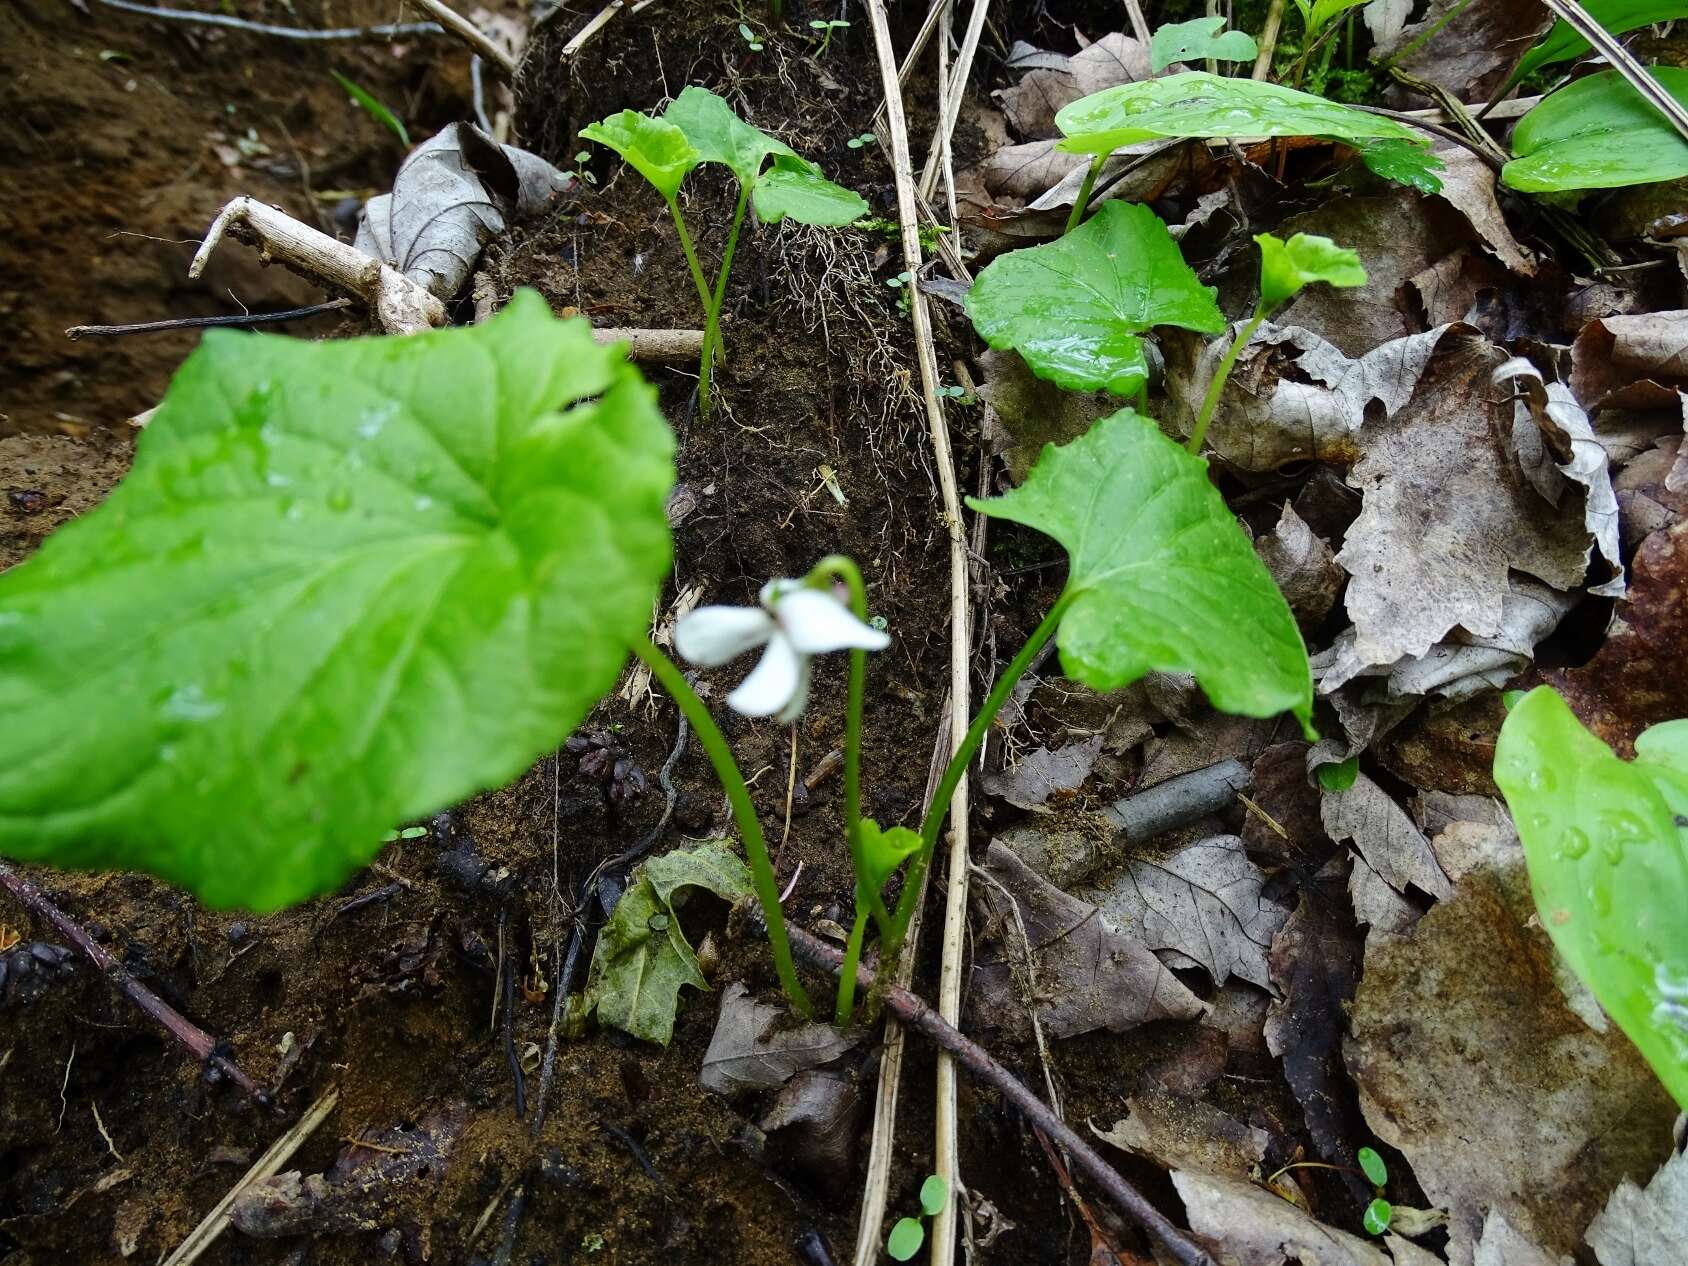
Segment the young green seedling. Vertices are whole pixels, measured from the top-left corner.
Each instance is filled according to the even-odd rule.
[[[1519,828],[1540,920],[1561,955],[1645,1058],[1678,1102],[1688,1109],[1688,893],[1688,718],[1652,726],[1635,740],[1635,761],[1624,761],[1586,729],[1556,692],[1544,685],[1529,692],[1508,713],[1497,743],[1493,773]]]
[[[1392,1204],[1383,1196],[1388,1179],[1387,1166],[1378,1152],[1371,1147],[1362,1147],[1357,1154],[1358,1163],[1367,1180],[1373,1186],[1374,1196],[1365,1209],[1362,1221],[1365,1231],[1375,1236],[1381,1236],[1389,1230],[1394,1214]]]
[[[738,26],[738,32],[751,52],[758,52],[763,51],[765,45],[747,24],[741,22]]]
[[[895,1224],[887,1240],[886,1254],[896,1261],[910,1261],[925,1241],[925,1228],[920,1218],[905,1216]],[[929,1175],[923,1183],[919,1195],[922,1214],[928,1218],[937,1216],[945,1207],[949,1198],[948,1182],[936,1175]]]
[[[1368,277],[1356,253],[1320,236],[1298,233],[1286,242],[1268,233],[1254,237],[1261,250],[1260,296],[1253,314],[1240,330],[1214,372],[1188,443],[1190,453],[1199,453],[1221,394],[1239,355],[1270,313],[1312,282],[1324,282],[1337,287],[1363,286]]]
[[[869,131],[850,138],[846,142],[846,146],[851,149],[860,149],[875,142],[877,138],[875,133]]]
[[[411,142],[405,125],[392,110],[360,85],[337,70],[331,70],[332,75],[353,101],[372,118],[390,131],[405,149],[409,150]]]
[[[800,157],[786,145],[740,119],[723,99],[703,88],[688,85],[658,120],[629,110],[582,129],[581,136],[615,149],[660,192],[667,204],[707,318],[699,388],[700,409],[708,414],[712,366],[724,356],[720,333],[720,316],[728,279],[747,208],[753,204],[761,221],[774,224],[788,217],[802,224],[837,227],[851,223],[868,210],[861,197],[825,179],[816,165]],[[687,175],[703,162],[727,166],[739,184],[737,202],[714,286],[708,283],[678,205],[678,189]]]
[[[822,41],[816,52],[816,56],[824,56],[836,31],[850,28],[850,22],[846,20],[828,20],[814,19],[809,22],[810,28],[822,34]]]
[[[1156,75],[1174,63],[1209,59],[1233,62],[1253,61],[1259,50],[1253,37],[1242,31],[1222,31],[1227,22],[1223,16],[1210,16],[1179,23],[1165,24],[1155,30],[1150,41],[1151,68]]]

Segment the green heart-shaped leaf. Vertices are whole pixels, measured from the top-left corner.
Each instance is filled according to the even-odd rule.
[[[1311,283],[1322,282],[1341,288],[1363,286],[1368,277],[1356,252],[1339,246],[1329,238],[1298,232],[1287,242],[1270,234],[1256,235],[1254,239],[1261,249],[1261,306],[1273,309]]]
[[[1153,423],[1127,408],[1098,422],[1088,433],[1063,447],[1047,446],[1023,484],[1002,497],[968,503],[982,513],[1019,522],[1050,535],[1065,547],[1071,561],[1057,641],[1065,674],[1098,690],[1118,689],[1153,671],[1192,672],[1215,708],[1260,718],[1291,710],[1311,734],[1312,680],[1306,650],[1290,609],[1207,474],[1206,463],[1166,437]]]
[[[1544,686],[1531,691],[1506,717],[1497,744],[1493,776],[1507,800],[1522,839],[1540,920],[1560,953],[1646,1059],[1678,1102],[1688,1109],[1688,801],[1688,721],[1656,726],[1636,739],[1636,761],[1624,762],[1583,726],[1556,692]]]
[[[1163,138],[1265,137],[1311,135],[1347,141],[1371,137],[1393,137],[1425,145],[1419,134],[1399,122],[1277,85],[1245,78],[1223,78],[1197,70],[1138,82],[1117,85],[1068,104],[1057,113],[1055,122],[1066,138],[1058,147],[1067,152],[1105,154],[1130,143]]]
[[[1071,391],[1106,390],[1122,396],[1134,394],[1148,379],[1148,365],[1139,334],[1157,325],[1172,325],[1206,333],[1222,332],[1226,325],[1211,288],[1202,285],[1186,263],[1162,221],[1144,205],[1109,200],[1077,229],[1050,243],[1005,254],[983,269],[967,296],[966,307],[980,336],[994,348],[1018,351],[1036,375]]]
[[[1251,61],[1257,56],[1258,50],[1255,40],[1245,32],[1237,31],[1221,32],[1227,21],[1223,16],[1209,16],[1178,23],[1165,24],[1155,30],[1150,41],[1151,68],[1157,74],[1175,62],[1186,62],[1209,58],[1234,62]]]
[[[922,843],[920,835],[915,831],[899,826],[883,829],[872,819],[862,818],[859,827],[859,841],[868,881],[876,893],[908,858],[920,850]]]
[[[62,866],[145,869],[189,888],[211,905],[270,909],[334,887],[377,852],[388,830],[513,776],[570,730],[617,680],[632,640],[642,634],[671,557],[664,503],[673,481],[673,440],[649,389],[616,349],[597,346],[585,321],[557,322],[537,295],[523,291],[490,323],[404,337],[320,342],[212,331],[178,373],[139,446],[132,472],[99,509],[58,531],[32,559],[0,577],[0,852]]]
[[[679,128],[702,162],[715,162],[729,167],[743,186],[754,185],[769,154],[797,157],[787,145],[741,119],[721,97],[701,87],[689,84],[664,112],[662,120]]]
[[[1502,168],[1502,183],[1524,192],[1544,192],[1612,188],[1677,179],[1688,174],[1688,141],[1616,70],[1607,70],[1578,80],[1548,96],[1518,122],[1512,137],[1513,159]],[[1688,70],[1656,65],[1647,69],[1673,98],[1688,106]]]
[[[645,177],[666,199],[672,200],[686,176],[704,159],[680,128],[665,120],[651,118],[632,110],[626,110],[580,130],[581,137],[604,145],[614,150]]]
[[[758,180],[753,191],[753,201],[758,215],[764,223],[772,224],[789,217],[799,223],[828,227],[842,227],[859,219],[869,211],[868,203],[857,194],[824,178],[818,167],[796,156],[777,156],[771,169]]]
[[[1688,4],[1681,0],[1583,0],[1583,8],[1604,28],[1613,35],[1621,35],[1645,26],[1688,17]],[[1510,78],[1509,87],[1542,67],[1579,57],[1592,47],[1571,25],[1561,18],[1553,26],[1543,40],[1528,52]]]

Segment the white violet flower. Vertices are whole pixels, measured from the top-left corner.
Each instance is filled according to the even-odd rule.
[[[890,644],[888,635],[857,619],[845,604],[831,594],[793,579],[774,579],[761,589],[757,607],[704,606],[682,617],[674,631],[675,650],[686,660],[701,667],[717,667],[757,647],[766,647],[757,666],[727,698],[728,706],[749,717],[773,717],[785,724],[800,716],[808,700],[812,656],[845,649],[881,650]]]

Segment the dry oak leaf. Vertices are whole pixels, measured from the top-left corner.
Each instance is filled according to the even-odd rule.
[[[1648,1176],[1669,1153],[1673,1101],[1632,1046],[1619,1033],[1596,1034],[1568,1009],[1554,978],[1555,953],[1544,932],[1529,925],[1535,911],[1523,867],[1503,871],[1479,870],[1466,877],[1403,938],[1375,940],[1350,1011],[1352,1033],[1344,1055],[1371,1132],[1404,1154],[1430,1202],[1449,1211],[1451,1266],[1473,1266],[1491,1211],[1500,1214],[1524,1239],[1552,1254],[1572,1253],[1592,1217],[1621,1178]]]
[[[1059,1039],[1104,1028],[1117,1032],[1157,1019],[1194,1019],[1206,1008],[1149,950],[1124,934],[1094,906],[1066,894],[1037,875],[1001,843],[991,843],[984,869],[1002,886],[983,882],[977,889],[989,909],[997,932],[994,945],[977,960],[973,976],[974,1003],[988,1023],[1010,1028],[1019,1026],[1025,1008],[1016,996],[1015,982],[1026,955],[1010,900],[1016,906],[1030,946],[1038,1016],[1047,1036]]]
[[[1688,519],[1646,538],[1632,559],[1628,599],[1618,605],[1611,628],[1595,657],[1582,667],[1547,674],[1548,681],[1562,693],[1578,717],[1625,758],[1632,756],[1635,736],[1651,725],[1683,716],[1688,710],[1688,563]]]
[[[1079,891],[1081,896],[1092,901],[1127,935],[1158,951],[1176,950],[1201,966],[1218,985],[1234,975],[1259,986],[1271,987],[1266,951],[1289,915],[1288,909],[1263,896],[1265,876],[1246,854],[1242,838],[1224,834],[1193,843],[1163,858],[1135,856],[1128,860],[1118,878],[1105,888]]]
[[[1349,483],[1363,491],[1363,506],[1336,559],[1351,575],[1344,603],[1356,629],[1355,654],[1365,664],[1388,665],[1405,656],[1421,656],[1458,625],[1477,638],[1492,638],[1502,632],[1510,569],[1530,574],[1559,590],[1569,590],[1583,580],[1588,538],[1579,515],[1560,514],[1529,485],[1510,451],[1511,410],[1489,381],[1493,371],[1507,359],[1503,351],[1479,337],[1462,335],[1444,338],[1407,404],[1362,436],[1364,454],[1349,473]]]

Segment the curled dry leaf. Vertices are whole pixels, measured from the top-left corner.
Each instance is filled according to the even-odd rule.
[[[1616,1032],[1596,1034],[1568,1010],[1555,983],[1551,942],[1535,927],[1527,877],[1522,868],[1475,871],[1424,916],[1408,937],[1374,941],[1352,1008],[1353,1036],[1344,1051],[1372,1133],[1403,1152],[1431,1203],[1450,1210],[1449,1260],[1455,1266],[1472,1266],[1490,1211],[1496,1211],[1527,1240],[1556,1255],[1573,1252],[1591,1218],[1623,1176],[1648,1176],[1669,1152],[1673,1101],[1626,1039]]]
[[[1688,309],[1653,313],[1610,316],[1588,323],[1573,343],[1571,387],[1577,399],[1592,413],[1610,407],[1641,408],[1674,408],[1678,391],[1688,388]]]
[[[1327,1226],[1265,1188],[1234,1178],[1191,1170],[1181,1170],[1171,1174],[1193,1232],[1222,1247],[1221,1260],[1235,1266],[1282,1266],[1290,1258],[1320,1266],[1393,1266],[1392,1260],[1381,1248],[1349,1233]]]
[[[1227,835],[1201,840],[1162,858],[1130,857],[1117,879],[1105,888],[1080,891],[1080,895],[1094,902],[1125,934],[1158,951],[1175,950],[1202,967],[1220,985],[1233,975],[1265,988],[1271,985],[1266,955],[1275,934],[1289,916],[1288,909],[1263,896],[1265,876],[1246,855],[1241,837]]]
[[[1460,212],[1470,224],[1483,248],[1510,270],[1524,276],[1535,276],[1538,261],[1513,236],[1497,199],[1497,176],[1490,165],[1465,146],[1445,143],[1435,148],[1434,155],[1442,161],[1440,197]]]
[[[1118,1032],[1155,1019],[1192,1019],[1203,1013],[1204,1005],[1145,947],[1125,935],[1094,906],[1070,896],[1040,878],[1000,843],[992,842],[984,868],[1002,885],[982,884],[978,888],[998,931],[988,952],[981,952],[973,976],[973,999],[988,1023],[1018,1029],[1025,1009],[1016,996],[1014,981],[1025,955],[1014,913],[1003,896],[1017,904],[1031,950],[1038,1013],[1045,1033],[1052,1038],[1068,1037],[1103,1028]]]
[[[1285,502],[1272,534],[1256,540],[1256,550],[1288,602],[1298,622],[1304,630],[1319,624],[1333,607],[1345,581],[1345,574],[1336,564],[1334,551],[1295,512],[1290,503]]]
[[[1352,785],[1343,791],[1324,790],[1320,807],[1327,831],[1335,840],[1351,840],[1368,865],[1395,891],[1404,895],[1411,886],[1427,896],[1443,899],[1450,895],[1451,885],[1438,864],[1429,844],[1407,813],[1379,785],[1364,773],[1358,773]]]
[[[1246,1125],[1207,1103],[1152,1088],[1125,1100],[1127,1116],[1105,1131],[1091,1128],[1098,1137],[1120,1149],[1146,1157],[1169,1170],[1199,1170],[1245,1181],[1264,1159],[1271,1140],[1266,1130]]]
[[[780,1023],[788,1014],[782,1006],[760,1002],[739,982],[729,985],[723,994],[717,1025],[704,1058],[699,1080],[706,1089],[722,1094],[780,1087],[800,1072],[826,1065],[859,1043],[863,1033],[817,1022],[783,1027]]]
[[[1025,139],[1040,139],[1058,136],[1054,114],[1071,102],[1117,84],[1144,80],[1151,76],[1149,49],[1132,37],[1117,32],[1106,35],[1070,57],[1038,50],[1022,42],[1017,42],[1007,63],[1010,70],[1027,69],[1018,85],[994,93],[1011,125]]]
[[[1684,715],[1683,665],[1688,662],[1688,520],[1646,538],[1632,560],[1628,600],[1620,604],[1602,647],[1585,666],[1546,674],[1585,724],[1627,759],[1633,754],[1635,737],[1651,725]]]
[[[1587,538],[1580,516],[1560,515],[1529,486],[1504,442],[1511,423],[1489,380],[1506,355],[1484,339],[1464,335],[1444,340],[1408,404],[1366,434],[1363,454],[1350,473],[1349,482],[1364,491],[1363,507],[1336,559],[1351,575],[1344,602],[1356,629],[1354,653],[1365,664],[1388,665],[1405,656],[1422,655],[1458,625],[1478,638],[1493,638],[1502,631],[1509,571],[1523,571],[1560,590],[1569,590],[1584,578]]]
[[[1671,1261],[1681,1251],[1683,1231],[1688,1225],[1688,1153],[1675,1152],[1643,1188],[1626,1176],[1588,1228],[1587,1239],[1601,1266],[1656,1266]]]
[[[773,1104],[760,1120],[760,1127],[768,1134],[770,1146],[821,1192],[848,1192],[856,1148],[859,1092],[852,1078],[830,1069],[810,1069],[797,1073],[775,1095]]]

